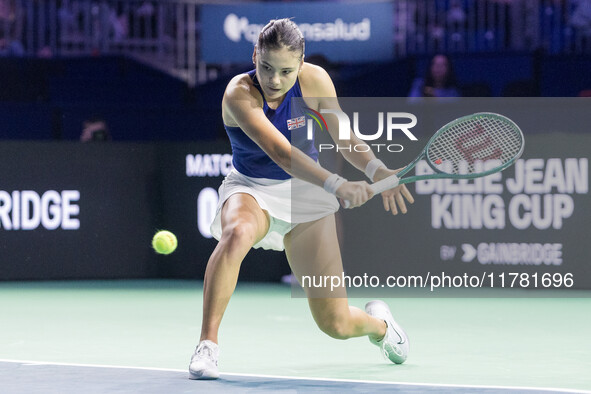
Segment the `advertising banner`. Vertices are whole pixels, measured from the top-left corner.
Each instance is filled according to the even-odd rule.
[[[373,151],[390,169],[402,168],[413,161],[440,127],[459,117],[480,112],[502,114],[515,122],[523,131],[525,146],[522,156],[504,171],[477,179],[427,179],[405,185],[416,200],[414,204],[406,203],[409,213],[394,215],[384,211],[381,195],[362,206],[351,210],[340,210],[341,247],[346,278],[341,278],[349,287],[381,290],[412,286],[422,295],[434,295],[443,288],[502,288],[538,290],[591,288],[591,270],[587,262],[591,249],[586,235],[591,229],[588,220],[591,215],[591,198],[589,194],[589,147],[591,143],[587,128],[591,118],[587,103],[580,99],[469,99],[408,101],[404,99],[372,98],[339,98],[340,110],[319,110],[302,125],[302,133],[309,136],[310,127],[315,128],[320,162],[333,167],[348,180],[364,180],[364,175],[345,162],[339,153]],[[501,155],[500,150],[487,150],[490,143],[478,124],[457,131],[450,149],[457,151],[469,162],[476,160],[482,152],[483,162],[473,164],[488,169]],[[423,157],[406,176],[434,174],[437,162],[430,164]],[[326,136],[325,125],[341,138],[338,144]],[[304,249],[314,246],[298,245]],[[358,140],[351,140],[354,133]]]
[[[158,205],[158,178],[155,146],[144,144],[95,144],[39,142],[1,142],[0,147],[0,166],[2,170],[0,185],[0,280],[145,278],[159,276],[159,267],[149,242],[153,232]]]
[[[172,278],[202,278],[209,256],[217,243],[208,230],[218,202],[218,189],[225,175],[233,168],[229,143],[142,144],[124,143],[98,143],[92,144],[68,143],[3,142],[0,146],[0,162],[3,169],[0,185],[0,280],[94,279],[167,277]],[[284,255],[279,253],[252,251],[244,262],[241,277],[247,280],[277,280],[289,271]],[[152,235],[159,229],[167,229],[176,234],[179,243],[176,252],[166,256],[156,255],[151,246]]]
[[[393,56],[392,29],[393,7],[391,3],[381,2],[348,3],[336,2],[280,2],[274,3],[264,2],[260,3],[221,5],[206,4],[201,7],[201,60],[210,63],[226,63],[235,62],[248,63],[252,56],[254,45],[263,26],[272,19],[291,18],[298,25],[306,40],[306,55],[321,54],[332,62],[365,62],[390,60]]]
[[[591,289],[591,270],[588,263],[591,245],[587,240],[590,230],[589,157],[591,113],[583,99],[464,99],[410,102],[405,99],[363,98],[340,98],[341,113],[317,111],[331,128],[340,116],[344,138],[358,137],[347,149],[358,151],[370,149],[390,168],[402,168],[420,153],[436,130],[453,119],[477,112],[493,112],[511,118],[522,130],[526,146],[520,158],[507,169],[484,178],[466,180],[428,179],[406,185],[415,199],[405,215],[385,212],[380,195],[356,209],[341,209],[336,213],[340,247],[346,275],[373,291],[369,278],[376,277],[388,290],[387,277],[404,278],[397,287],[419,287],[421,295],[439,295],[439,290],[475,287],[522,290],[531,295],[530,290]],[[15,142],[0,143],[0,161],[4,172],[0,181],[0,279],[139,278],[156,277],[203,278],[208,257],[217,245],[209,230],[218,204],[218,189],[223,179],[233,168],[229,142],[211,143],[157,144],[112,143],[102,144]],[[364,180],[364,174],[344,161],[342,148],[319,125],[325,122],[297,113],[293,131],[306,141],[311,121],[322,166],[350,180]],[[290,271],[283,252],[252,250],[241,267],[242,280],[276,280]],[[168,256],[156,256],[149,242],[157,229],[174,231],[180,243],[176,251]],[[424,158],[406,176],[424,175],[434,171]],[[465,154],[474,155],[485,142],[479,140],[471,151],[465,144]],[[319,248],[337,248],[319,237]],[[292,248],[310,248],[312,243],[296,244]]]

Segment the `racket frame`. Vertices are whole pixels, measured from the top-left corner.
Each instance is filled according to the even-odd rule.
[[[458,118],[448,123],[442,127],[432,136],[418,156],[410,163],[395,175],[393,175],[370,185],[375,195],[400,185],[428,179],[472,179],[487,176],[502,171],[513,164],[521,157],[525,146],[523,133],[517,124],[505,116],[496,113],[486,112],[479,112]],[[483,116],[500,119],[503,122],[511,124],[519,134],[521,144],[519,152],[512,158],[506,162],[500,165],[485,171],[476,173],[460,174],[453,174],[444,172],[439,169],[429,159],[427,154],[430,147],[440,134],[459,123],[469,119],[473,119],[479,116]],[[436,173],[419,175],[402,178],[405,175],[424,157],[428,164]],[[344,203],[346,208],[351,205],[348,200]]]

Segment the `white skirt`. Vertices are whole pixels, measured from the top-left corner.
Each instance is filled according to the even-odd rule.
[[[278,180],[263,178],[254,178],[246,176],[233,169],[225,178],[219,189],[219,199],[214,220],[211,225],[211,233],[218,241],[222,235],[221,220],[221,210],[226,200],[231,196],[237,193],[243,193],[251,195],[262,209],[268,212],[271,221],[269,231],[261,241],[254,245],[254,248],[260,248],[271,250],[284,251],[283,237],[299,223],[311,222],[332,214],[339,210],[339,204],[335,196],[327,192],[322,188],[302,180],[295,178],[284,180]]]

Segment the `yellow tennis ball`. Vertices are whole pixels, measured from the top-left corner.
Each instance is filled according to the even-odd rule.
[[[177,240],[176,236],[172,233],[168,231],[163,230],[157,232],[154,236],[152,242],[152,246],[157,253],[166,255],[172,253],[176,249],[177,245]]]

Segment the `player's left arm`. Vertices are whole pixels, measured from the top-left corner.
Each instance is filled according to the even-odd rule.
[[[306,93],[308,104],[314,106],[317,110],[326,109],[341,110],[334,85],[328,73],[320,67],[306,63],[299,81]],[[366,144],[351,131],[349,140],[344,140],[339,138],[338,118],[334,115],[328,114],[324,117],[327,123],[329,133],[345,159],[360,171],[364,172],[369,162],[377,158],[371,149],[359,152],[352,148],[354,145]],[[398,208],[403,213],[407,212],[405,200],[412,204],[415,200],[404,184],[382,193],[384,207],[386,211],[391,211],[395,216],[398,212]],[[377,169],[372,180],[375,182],[397,173],[401,169],[393,170],[383,166]]]

